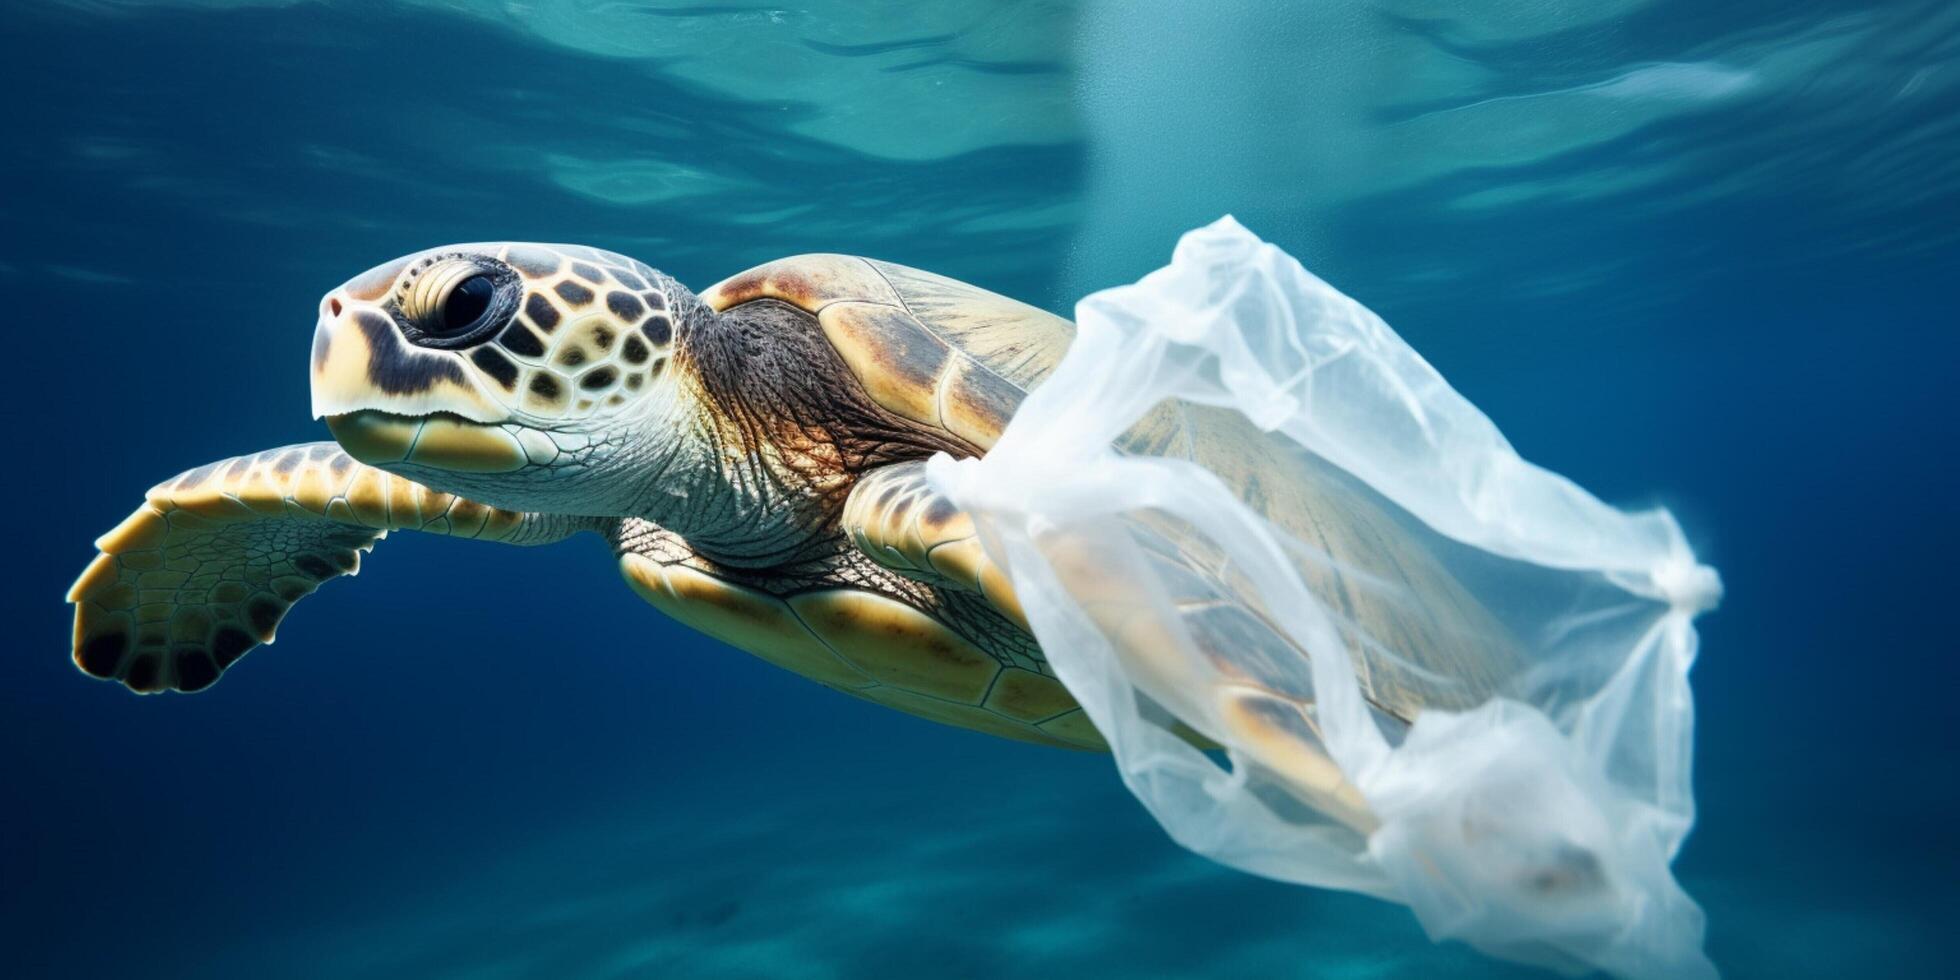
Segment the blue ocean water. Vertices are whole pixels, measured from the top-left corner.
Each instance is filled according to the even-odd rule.
[[[304,362],[319,294],[377,261],[437,243],[499,239],[585,242],[636,256],[698,288],[764,259],[809,250],[856,252],[935,270],[1055,309],[1162,264],[1179,232],[1228,211],[1392,322],[1531,457],[1621,505],[1668,504],[1729,585],[1696,667],[1698,825],[1677,870],[1708,912],[1710,954],[1730,977],[1951,976],[1960,876],[1950,593],[1960,357],[1960,10],[1945,2],[1604,0],[1589,4],[1038,2],[723,4],[462,0],[74,0],[8,4],[0,14],[0,82],[11,97],[0,157],[0,282],[17,348],[11,361],[12,669],[0,695],[0,972],[8,977],[1325,977],[1536,976],[1427,939],[1402,908],[1244,877],[1178,851],[1123,790],[1107,760],[946,729],[832,693],[668,623],[628,593],[596,541],[526,551],[401,533],[382,544],[359,576],[307,600],[271,646],[200,695],[138,698],[72,668],[62,592],[104,532],[157,480],[202,461],[325,435],[308,417]]]

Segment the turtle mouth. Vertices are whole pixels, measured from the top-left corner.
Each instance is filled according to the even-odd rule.
[[[515,472],[528,464],[528,457],[518,439],[503,426],[479,423],[445,411],[409,417],[376,410],[359,410],[347,413],[327,415],[325,421],[334,438],[348,454],[363,463],[383,468],[404,463],[444,470],[483,473]]]

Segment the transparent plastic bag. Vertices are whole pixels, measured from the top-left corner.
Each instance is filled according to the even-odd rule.
[[[1228,218],[1183,236],[1170,266],[1077,305],[1078,336],[1057,371],[1030,395],[984,460],[933,459],[930,479],[974,515],[991,556],[1005,567],[1053,668],[1109,741],[1125,782],[1179,844],[1233,867],[1287,881],[1356,891],[1409,905],[1433,938],[1459,938],[1493,955],[1574,973],[1594,968],[1625,977],[1713,976],[1702,950],[1703,916],[1668,869],[1694,819],[1690,785],[1692,618],[1719,598],[1719,579],[1696,561],[1669,513],[1615,511],[1560,476],[1522,461],[1493,425],[1379,319]]]

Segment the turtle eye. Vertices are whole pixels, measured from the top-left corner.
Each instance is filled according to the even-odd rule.
[[[452,287],[440,308],[441,334],[454,335],[465,333],[475,326],[488,310],[496,288],[488,276],[477,273],[462,280]]]
[[[399,319],[409,340],[421,346],[448,349],[471,346],[492,335],[514,316],[520,287],[515,273],[495,261],[466,255],[432,260],[411,270],[398,293]]]

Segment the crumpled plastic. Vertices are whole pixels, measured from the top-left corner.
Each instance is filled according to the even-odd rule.
[[[1702,950],[1704,917],[1669,869],[1695,818],[1690,776],[1693,709],[1687,675],[1698,645],[1692,618],[1716,604],[1721,588],[1665,509],[1628,513],[1607,506],[1564,477],[1522,460],[1495,427],[1378,317],[1227,217],[1183,236],[1169,266],[1077,305],[1078,335],[1056,371],[1028,397],[984,459],[931,459],[928,478],[974,517],[990,557],[1003,567],[1054,670],[1108,741],[1124,782],[1179,844],[1232,867],[1285,881],[1360,892],[1409,906],[1433,940],[1458,939],[1492,955],[1574,974],[1596,969],[1627,978],[1715,976]]]

